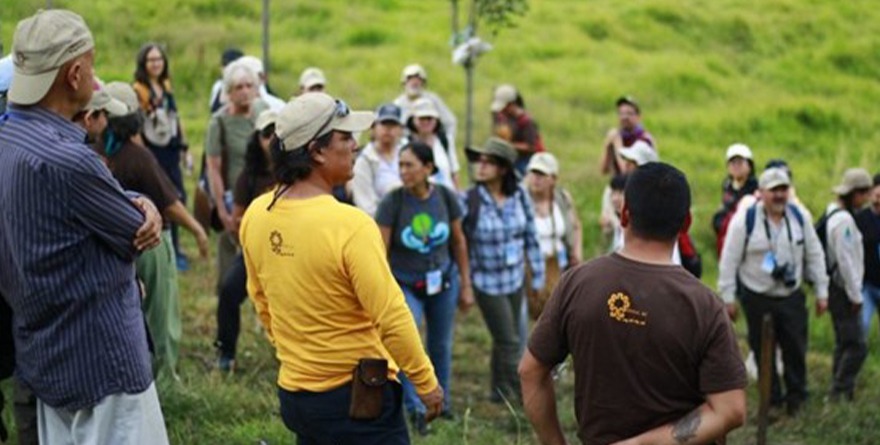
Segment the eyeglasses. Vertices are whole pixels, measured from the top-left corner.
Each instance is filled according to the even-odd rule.
[[[335,102],[335,107],[334,112],[323,124],[313,136],[309,141],[310,142],[318,138],[322,133],[330,124],[334,118],[343,118],[349,115],[351,111],[347,104],[343,101],[338,99]]]
[[[484,155],[480,155],[476,160],[475,158],[475,162],[479,164],[486,164],[496,166],[500,165],[500,162],[498,160],[491,156]]]

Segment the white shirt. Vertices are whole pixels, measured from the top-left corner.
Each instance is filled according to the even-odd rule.
[[[449,146],[448,151],[442,144],[439,138],[434,136],[433,153],[435,164],[438,169],[437,173],[431,177],[432,181],[437,184],[445,185],[451,189],[456,190],[452,177],[453,174],[457,174],[460,168],[456,153],[455,145],[453,140],[449,140]]]
[[[834,269],[831,279],[845,290],[848,299],[855,304],[862,303],[863,297],[861,292],[864,273],[864,249],[861,234],[852,215],[845,210],[840,210],[827,220],[827,257],[828,267]],[[829,213],[841,207],[834,203],[829,205],[825,212]]]
[[[259,91],[261,99],[268,105],[270,110],[277,112],[285,105],[285,102],[279,98],[270,94],[267,90],[265,85],[261,85]]]
[[[552,220],[550,215],[542,216],[535,215],[535,226],[541,251],[545,258],[551,257],[562,251],[564,247],[562,240],[565,233],[565,221],[561,210],[557,204],[553,202]]]
[[[352,194],[355,205],[373,217],[382,198],[392,189],[401,185],[399,173],[399,153],[402,143],[393,150],[393,158],[389,161],[380,156],[376,150],[375,145],[371,142],[365,146],[355,162],[354,169],[354,177],[352,181]]]
[[[624,247],[624,240],[623,229],[618,223],[614,229],[614,237],[612,240],[612,252],[616,252],[620,250]],[[672,263],[676,265],[681,265],[681,258],[679,246],[678,242],[676,240],[672,254],[671,259]]]

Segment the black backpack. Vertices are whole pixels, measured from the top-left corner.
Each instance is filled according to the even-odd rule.
[[[833,274],[837,267],[836,263],[833,267],[830,264],[827,247],[827,242],[828,222],[835,213],[845,210],[841,208],[837,208],[822,215],[815,225],[815,230],[825,255],[826,263],[826,270],[829,276]]]

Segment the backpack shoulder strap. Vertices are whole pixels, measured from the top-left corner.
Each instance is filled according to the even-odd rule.
[[[745,261],[747,247],[752,233],[754,229],[756,217],[757,207],[757,203],[750,206],[746,211],[745,223],[746,233],[743,247],[742,260]]]
[[[401,186],[395,188],[388,193],[390,196],[392,208],[392,213],[394,217],[392,220],[391,233],[392,238],[396,232],[398,228],[397,223],[398,218],[403,208],[403,187]]]
[[[804,217],[798,206],[794,204],[790,203],[786,205],[798,222],[802,229],[805,223]]]
[[[229,166],[229,157],[226,134],[226,129],[223,120],[223,114],[225,114],[225,106],[222,112],[217,113],[216,116],[220,134],[221,167],[221,179],[224,184],[224,188],[228,188],[230,185],[225,184]]]
[[[468,189],[466,194],[467,204],[467,213],[463,222],[463,227],[467,238],[472,238],[477,226],[481,204],[481,198],[479,192],[479,185],[475,185]]]

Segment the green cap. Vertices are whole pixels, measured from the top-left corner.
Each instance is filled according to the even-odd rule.
[[[466,148],[466,152],[468,159],[472,162],[481,155],[488,155],[497,157],[513,165],[517,158],[517,153],[513,146],[508,142],[503,139],[495,137],[490,137],[482,147],[470,147]]]

